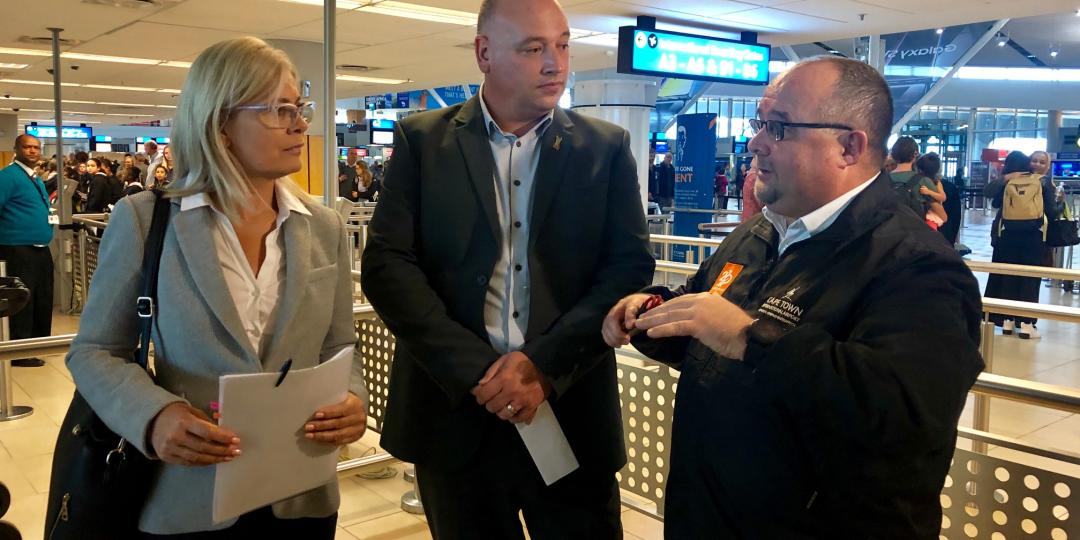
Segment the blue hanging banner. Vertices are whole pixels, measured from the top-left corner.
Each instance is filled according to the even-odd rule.
[[[717,114],[713,113],[679,115],[676,120],[677,125],[674,157],[675,179],[674,201],[676,210],[674,218],[674,234],[678,236],[699,237],[698,224],[711,222],[711,215],[701,213],[681,212],[677,209],[712,209],[714,190],[714,168],[716,149],[716,134]],[[687,262],[687,253],[691,246],[675,244],[672,249],[672,260],[678,262]],[[699,263],[700,259],[693,261]]]

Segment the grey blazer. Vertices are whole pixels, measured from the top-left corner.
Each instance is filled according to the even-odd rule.
[[[285,284],[269,344],[258,358],[247,338],[241,320],[228,292],[211,235],[214,217],[209,207],[180,212],[179,200],[172,202],[171,220],[162,252],[154,334],[156,383],[130,359],[137,340],[138,325],[135,311],[144,241],[149,228],[154,201],[153,194],[146,192],[120,199],[102,241],[98,265],[80,323],[80,329],[66,360],[78,389],[106,424],[148,456],[148,428],[155,415],[169,403],[184,401],[210,415],[210,402],[217,399],[219,375],[276,371],[291,357],[294,368],[310,367],[329,358],[335,351],[356,342],[352,311],[352,283],[344,225],[338,213],[300,197],[312,216],[294,213],[282,224],[286,264]],[[160,463],[140,520],[139,529],[154,534],[174,534],[224,528],[234,522],[213,526],[211,516],[215,468],[171,465]],[[340,502],[336,479],[331,483],[273,505],[274,514],[281,518],[324,517],[335,513]],[[349,388],[362,397],[366,396],[362,378],[355,374]]]

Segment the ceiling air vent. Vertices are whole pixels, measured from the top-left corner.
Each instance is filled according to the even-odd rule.
[[[96,5],[100,5],[123,8],[136,9],[153,9],[175,4],[182,0],[82,0],[82,3]]]
[[[379,68],[373,68],[369,66],[364,65],[348,64],[341,64],[336,66],[338,70],[345,71],[364,72]]]
[[[52,36],[24,36],[19,37],[17,41],[23,43],[47,46],[51,48],[52,42]],[[83,43],[79,40],[60,38],[59,43],[61,47],[73,47]]]

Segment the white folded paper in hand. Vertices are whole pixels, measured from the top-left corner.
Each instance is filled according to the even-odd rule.
[[[230,462],[216,465],[212,518],[216,525],[251,511],[288,498],[331,482],[335,478],[338,453],[337,446],[305,439],[304,425],[317,409],[343,401],[347,394],[354,348],[350,346],[336,354],[329,360],[313,368],[290,370],[279,387],[275,388],[280,372],[221,376],[219,385],[220,425],[237,433],[241,441],[243,454]]]
[[[515,425],[546,485],[550,485],[569,474],[578,468],[579,464],[551,407],[549,402],[545,400],[538,408],[531,424],[519,423]]]

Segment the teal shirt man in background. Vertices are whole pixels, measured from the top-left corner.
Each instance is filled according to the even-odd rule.
[[[23,309],[10,317],[10,340],[50,336],[53,304],[53,262],[49,247],[53,234],[53,227],[49,222],[50,208],[48,196],[42,181],[34,175],[33,166],[41,157],[41,145],[39,139],[27,134],[21,134],[15,140],[15,161],[0,171],[0,260],[7,261],[6,275],[20,278],[31,291],[31,299]],[[38,359],[13,360],[13,365],[20,366],[43,365]]]

